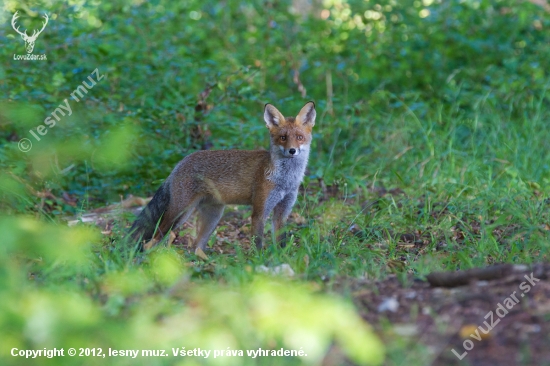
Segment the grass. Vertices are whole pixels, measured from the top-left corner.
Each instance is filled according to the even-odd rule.
[[[64,2],[27,6],[57,14],[37,43],[37,50],[45,49],[51,64],[15,63],[8,56],[22,51],[21,40],[0,29],[0,96],[0,167],[0,231],[4,237],[0,258],[0,358],[3,364],[21,364],[23,359],[9,356],[10,349],[69,348],[165,349],[201,347],[205,349],[308,349],[308,358],[140,358],[142,364],[319,364],[325,355],[333,363],[380,363],[384,347],[386,365],[427,364],[434,357],[429,345],[396,333],[392,322],[381,315],[374,334],[359,318],[360,309],[352,307],[356,281],[369,281],[366,290],[376,292],[376,283],[396,275],[404,288],[435,270],[451,271],[500,263],[548,262],[550,225],[548,212],[550,158],[547,146],[550,136],[546,124],[549,118],[546,35],[538,27],[548,24],[548,15],[531,4],[509,4],[508,13],[483,1],[479,10],[468,2],[430,5],[395,4],[377,9],[373,3],[327,2],[330,18],[303,18],[281,6],[232,2],[221,12],[219,5],[192,1],[183,3],[96,2],[75,6]],[[129,194],[150,197],[182,157],[198,149],[263,148],[269,142],[262,118],[263,103],[272,102],[285,114],[294,114],[309,98],[316,101],[318,113],[308,170],[289,224],[293,244],[281,249],[272,245],[260,252],[249,246],[249,207],[229,208],[210,244],[209,260],[198,259],[186,245],[186,238],[194,235],[192,224],[180,230],[177,242],[168,248],[165,242],[143,254],[123,238],[133,214],[117,214],[103,229],[87,223],[68,228],[65,219],[120,201]],[[16,143],[44,120],[96,67],[107,76],[73,107],[74,114],[61,121],[26,153],[19,151]],[[35,364],[126,364],[128,359],[68,358],[34,360]],[[355,24],[345,11],[362,16],[367,11],[380,11],[380,20],[372,19],[374,34]],[[291,280],[258,273],[259,266],[275,267],[287,263],[296,274]],[[8,0],[1,19],[9,19],[17,4]],[[426,19],[418,17],[419,6],[433,11]],[[416,49],[426,46],[428,61]],[[300,82],[308,89],[304,97],[298,88]],[[143,28],[130,26],[146,18]],[[484,22],[469,21],[483,14]],[[445,24],[452,11],[453,26]],[[444,32],[452,42],[439,39]],[[266,240],[272,237],[267,224]]]
[[[39,253],[50,250],[52,244],[72,247],[81,258],[74,264],[75,258],[59,260],[57,251],[49,257],[34,257],[24,248],[8,253],[7,260],[17,253],[19,267],[5,269],[8,275],[28,273],[32,281],[24,286],[22,292],[47,291],[69,297],[78,294],[78,300],[64,305],[67,310],[82,306],[93,307],[101,319],[87,326],[99,333],[94,338],[104,347],[115,341],[105,334],[127,334],[116,327],[102,332],[94,327],[101,323],[130,324],[139,319],[145,307],[150,327],[154,327],[155,319],[174,316],[195,302],[217,312],[220,305],[205,305],[202,295],[188,295],[216,283],[213,293],[231,290],[246,295],[246,288],[257,281],[256,268],[262,265],[273,267],[287,263],[296,273],[294,284],[307,283],[312,294],[326,293],[331,298],[334,291],[351,300],[353,293],[333,287],[343,279],[364,278],[381,281],[394,272],[407,285],[413,277],[421,278],[432,271],[464,269],[498,263],[530,263],[548,260],[547,153],[543,147],[549,136],[541,126],[548,113],[539,102],[534,110],[525,109],[524,116],[508,117],[496,110],[480,107],[468,117],[439,111],[433,116],[428,109],[423,119],[406,107],[389,115],[370,113],[367,123],[359,124],[362,117],[349,116],[346,124],[331,129],[330,125],[337,117],[327,117],[318,123],[309,173],[294,210],[297,214],[289,225],[294,244],[283,249],[272,246],[260,252],[250,248],[247,240],[220,240],[235,230],[234,226],[222,224],[209,244],[225,252],[213,251],[205,262],[178,244],[166,250],[165,243],[144,254],[135,254],[123,236],[131,216],[119,218],[109,235],[101,235],[98,228],[80,238],[82,243],[58,243],[59,235],[76,235],[55,219],[51,225],[52,233],[32,240]],[[431,357],[425,346],[392,335],[390,324],[384,326],[388,364],[402,365],[412,352],[420,364]],[[250,213],[248,208],[240,207],[226,219],[245,231]],[[239,335],[240,348],[252,341],[247,336]],[[34,231],[24,226],[18,229],[22,238]],[[202,323],[215,327],[218,321],[236,321],[216,318]],[[42,199],[44,210],[60,203]],[[72,330],[79,334],[84,326],[77,320]],[[54,334],[60,332],[65,321],[60,319]],[[7,285],[10,296],[20,293]],[[20,311],[21,320],[28,318],[28,313]],[[32,338],[28,344],[44,344]],[[216,341],[204,336],[202,340],[208,343]],[[193,229],[186,229],[182,234],[193,234]],[[284,337],[273,336],[285,345]],[[321,185],[331,182],[324,192]],[[234,325],[229,325],[228,331],[235,332]],[[146,343],[133,340],[143,348]],[[145,330],[133,330],[141,335]]]
[[[248,239],[222,239],[237,230],[246,231],[250,214],[248,207],[238,207],[227,219],[217,230],[219,235],[209,242],[215,249],[204,262],[179,244],[166,249],[165,243],[144,254],[136,254],[123,237],[131,216],[117,218],[110,234],[102,236],[97,229],[81,237],[81,242],[58,243],[59,235],[76,235],[55,219],[49,226],[53,233],[30,240],[40,253],[50,250],[52,243],[71,246],[80,259],[59,260],[57,251],[49,257],[34,257],[24,248],[8,252],[7,260],[17,253],[19,267],[5,269],[8,275],[28,273],[32,281],[23,287],[22,293],[51,292],[52,296],[80,296],[76,302],[64,304],[66,310],[84,306],[93,308],[96,313],[96,323],[82,325],[77,318],[73,331],[80,334],[86,326],[93,330],[98,346],[106,348],[114,339],[113,334],[128,334],[114,326],[99,332],[97,324],[134,324],[145,311],[148,326],[154,328],[158,319],[174,316],[196,303],[218,312],[222,303],[206,305],[200,289],[207,288],[217,294],[232,289],[246,298],[247,288],[258,281],[255,268],[264,265],[272,267],[287,263],[297,274],[293,284],[307,283],[312,295],[326,293],[329,299],[335,292],[351,300],[353,292],[335,284],[347,279],[383,280],[390,274],[397,274],[405,287],[414,278],[421,278],[432,271],[464,269],[498,263],[530,263],[548,260],[548,220],[546,178],[547,153],[543,147],[549,136],[541,126],[548,113],[539,103],[535,109],[515,118],[504,116],[498,111],[480,107],[468,117],[438,112],[432,118],[429,109],[422,119],[407,108],[389,115],[371,113],[366,124],[357,124],[363,118],[350,116],[348,124],[331,130],[332,116],[318,123],[309,172],[289,226],[294,244],[281,249],[273,246],[259,252],[250,248]],[[388,324],[382,327],[387,349],[387,364],[411,363],[411,351],[419,365],[432,357],[425,346],[393,334],[392,327]],[[217,327],[218,322],[228,322],[228,331],[235,332],[232,317],[242,313],[237,310],[226,318],[204,319],[203,327]],[[26,238],[33,230],[24,226],[14,229],[11,218],[9,228]],[[247,336],[239,334],[238,350],[255,343]],[[125,347],[144,348],[146,344],[135,339]],[[217,342],[205,335],[198,338],[211,345]],[[44,209],[60,203],[45,199]],[[301,314],[290,297],[292,314]],[[285,346],[284,336],[275,334],[273,338]],[[65,321],[60,319],[54,334],[60,332]],[[7,285],[10,296],[20,293]],[[138,335],[152,330],[133,329]],[[192,227],[180,233],[194,235]],[[21,320],[28,318],[28,313],[20,311]],[[28,344],[44,344],[31,338]],[[91,342],[82,340],[82,346]],[[268,224],[266,236],[270,237]]]

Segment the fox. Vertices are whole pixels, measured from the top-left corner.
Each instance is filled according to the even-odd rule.
[[[269,215],[273,212],[272,220],[277,242],[283,248],[286,244],[286,233],[282,231],[296,201],[300,184],[303,180],[308,161],[312,139],[312,130],[315,124],[316,114],[314,102],[310,101],[304,105],[295,117],[284,117],[274,105],[268,103],[264,107],[264,120],[270,136],[269,150],[206,150],[194,152],[181,160],[156,192],[151,200],[138,216],[129,230],[129,235],[134,242],[150,241],[153,237],[161,238],[187,221],[192,213],[196,211],[198,220],[197,235],[194,241],[195,254],[204,252],[209,239],[221,219],[225,206],[235,204],[252,206],[251,221],[255,247],[259,250],[263,248],[264,227]],[[141,243],[139,248],[143,250]]]

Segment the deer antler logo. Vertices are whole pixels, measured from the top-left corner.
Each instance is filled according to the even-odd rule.
[[[43,17],[45,21],[41,30],[38,31],[33,29],[33,33],[30,37],[27,33],[27,29],[23,32],[20,31],[18,25],[16,28],[16,20],[19,18],[18,11],[16,11],[12,18],[12,22],[11,23],[13,28],[17,33],[21,35],[25,43],[26,50],[29,55],[33,51],[37,37],[43,31],[47,24],[49,19],[47,14],[44,14]]]

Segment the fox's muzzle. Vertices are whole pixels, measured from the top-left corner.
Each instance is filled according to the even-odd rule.
[[[280,146],[280,149],[284,157],[289,158],[293,158],[297,156],[301,153],[301,149],[299,148],[292,148],[286,149],[282,146]]]

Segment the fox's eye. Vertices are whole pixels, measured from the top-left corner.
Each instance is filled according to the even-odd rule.
[[[303,136],[299,135],[297,136],[297,140],[302,141],[304,139]]]
[[[286,139],[286,136],[281,136],[280,139],[282,141],[286,141],[287,137]]]

